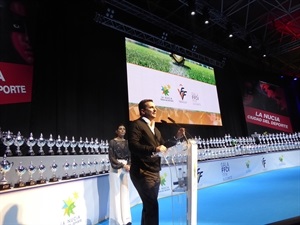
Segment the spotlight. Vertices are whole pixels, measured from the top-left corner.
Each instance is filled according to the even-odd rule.
[[[106,15],[105,13],[106,17],[108,17],[112,19],[114,17],[114,13],[115,13],[113,9],[109,8],[107,8]]]
[[[196,13],[195,0],[189,0],[188,3],[189,8],[190,12],[190,13],[193,17]]]
[[[192,51],[195,52],[197,49],[197,45],[193,45],[192,47]]]
[[[209,24],[210,22],[209,9],[205,7],[206,8],[203,8],[202,12],[204,23],[205,24]]]
[[[167,32],[163,32],[162,36],[161,37],[162,40],[166,40],[168,36],[168,33]]]
[[[232,38],[233,36],[233,32],[232,25],[229,21],[226,26],[227,28],[227,33],[229,38]]]

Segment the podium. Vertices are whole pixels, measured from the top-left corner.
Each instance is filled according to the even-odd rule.
[[[197,225],[197,203],[198,181],[198,151],[197,144],[195,140],[190,139],[185,142],[179,143],[177,145],[170,147],[166,153],[160,155],[165,162],[169,166],[174,165],[178,182],[175,183],[179,185],[173,189],[173,192],[186,192],[187,203],[186,222],[187,225]],[[187,167],[185,172],[184,170],[185,176],[181,173],[182,167],[177,170],[177,166],[182,164]],[[179,160],[177,156],[184,157],[184,160]]]
[[[188,150],[187,159],[187,225],[196,225],[197,223],[197,203],[198,181],[198,150],[197,145],[195,140],[188,139],[188,147],[187,152]]]

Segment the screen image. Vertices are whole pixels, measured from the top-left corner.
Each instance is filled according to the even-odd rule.
[[[156,122],[167,121],[169,117],[180,124],[209,125],[218,126],[222,126],[222,123],[219,104],[215,79],[214,68],[194,61],[167,51],[127,38],[125,39],[126,45],[127,75],[129,110],[129,118],[131,121],[140,117],[138,107],[138,103],[143,99],[152,99],[157,107],[157,111]]]
[[[293,132],[293,130],[289,115],[285,94],[283,89],[279,86],[269,83],[262,81],[245,81],[244,85],[243,102],[244,107],[245,119],[247,124],[248,132],[251,133],[258,132],[262,133],[267,132],[277,132],[281,131],[291,133]]]

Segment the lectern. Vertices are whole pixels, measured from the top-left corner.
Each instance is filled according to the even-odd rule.
[[[185,142],[179,143],[175,146],[171,147],[166,153],[167,154],[162,155],[169,166],[170,166],[168,159],[172,158],[172,162],[175,168],[177,178],[179,182],[173,182],[179,185],[172,190],[175,192],[186,192],[187,204],[186,225],[197,225],[197,202],[198,180],[198,153],[197,144],[195,140],[190,139]],[[182,168],[177,168],[177,164],[179,165],[183,163],[186,167],[186,170],[182,170]],[[178,159],[184,157],[184,162]],[[174,160],[175,157],[178,161]]]
[[[198,172],[197,174],[198,166],[198,153],[197,144],[195,140],[189,139],[188,142],[188,147],[187,152],[188,150],[187,159],[187,225],[196,225],[197,223],[197,202],[198,180]]]

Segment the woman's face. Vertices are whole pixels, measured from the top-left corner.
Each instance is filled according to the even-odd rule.
[[[116,132],[118,137],[124,137],[126,133],[126,129],[125,126],[121,125],[122,126],[119,126]]]
[[[12,13],[13,17],[12,27],[11,38],[12,43],[15,49],[23,59],[26,63],[31,64],[33,63],[34,59],[31,45],[30,44],[27,32],[26,22],[25,24],[26,11],[25,7],[23,3],[19,1],[12,1],[10,5],[9,9]]]

